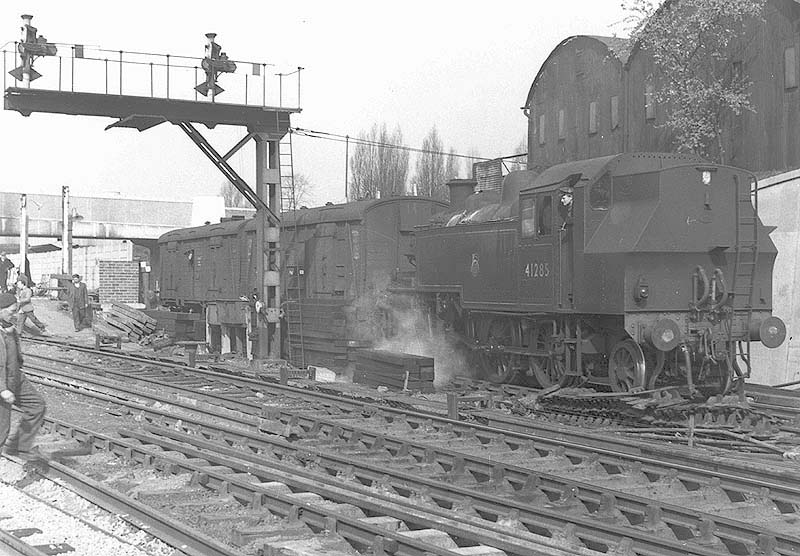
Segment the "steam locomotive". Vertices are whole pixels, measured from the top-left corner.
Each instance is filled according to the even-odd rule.
[[[542,387],[582,383],[602,384],[616,392],[647,390],[666,385],[681,385],[710,394],[727,392],[750,375],[751,342],[758,341],[771,348],[779,346],[787,335],[784,323],[772,314],[772,268],[777,251],[758,215],[756,177],[746,171],[676,154],[630,153],[556,165],[538,174],[532,171],[511,172],[504,178],[501,190],[476,192],[452,182],[450,212],[416,231],[416,290],[447,331],[471,348],[486,378],[498,384],[520,379]]]

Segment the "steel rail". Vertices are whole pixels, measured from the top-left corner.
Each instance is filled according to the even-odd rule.
[[[430,459],[432,452],[436,461],[451,469],[459,459],[469,464],[471,468],[487,476],[491,476],[501,469],[507,479],[523,487],[533,476],[543,489],[556,493],[575,487],[583,500],[599,505],[604,496],[614,496],[622,508],[641,516],[642,522],[654,501],[620,492],[527,469],[497,461],[438,448],[433,453],[430,444],[410,442],[404,439],[393,438],[345,424],[340,420],[297,415],[283,410],[276,410],[276,416],[288,425],[319,432],[326,432],[328,436],[340,437],[348,441],[358,434],[361,442],[371,445],[381,443],[387,448],[395,451],[406,450],[419,460]],[[757,543],[759,537],[771,535],[767,530],[738,521],[658,502],[664,510],[664,520],[683,527],[698,528],[703,521],[712,522],[720,526],[720,533],[737,542]],[[225,427],[197,419],[153,409],[101,395],[97,397],[125,405],[162,421],[166,420],[173,426],[190,423],[195,426],[216,428],[225,434],[255,438],[259,436],[238,429]],[[131,394],[163,401],[190,411],[197,411],[199,407],[170,400],[164,400],[152,394],[138,392],[128,389]],[[798,539],[780,535],[781,546],[797,546]],[[264,420],[252,418],[249,424],[253,429],[266,426]],[[214,413],[215,417],[238,422],[243,422],[223,413]],[[277,433],[286,428],[282,421],[277,429],[266,431]]]
[[[656,536],[643,529],[634,529],[635,533],[631,533],[628,525],[616,523],[610,516],[613,506],[606,515],[599,511],[594,518],[587,516],[571,516],[555,510],[536,506],[518,499],[508,499],[478,490],[421,477],[416,474],[382,468],[378,465],[326,453],[308,446],[298,446],[272,438],[262,439],[231,428],[224,428],[225,442],[246,445],[252,450],[269,446],[278,446],[284,459],[290,452],[302,454],[303,458],[314,456],[316,465],[323,466],[329,475],[346,470],[357,484],[370,484],[410,494],[424,492],[440,505],[456,507],[465,500],[471,501],[464,509],[467,513],[473,511],[482,516],[490,515],[499,520],[506,516],[513,515],[530,530],[549,528],[551,534],[572,522],[580,528],[575,533],[594,543],[605,543],[610,549],[626,536],[633,541],[632,547],[638,554],[697,554],[710,550],[700,546],[692,546],[691,541],[645,540]],[[120,431],[121,435],[136,438],[144,442],[153,434],[177,441],[159,443],[165,450],[179,450],[179,442],[191,442],[199,448],[220,453],[219,463],[233,457],[256,463],[264,460],[264,453],[274,453],[269,449],[248,454],[210,441],[197,441],[195,435],[178,432],[171,428],[146,426],[146,433]],[[517,481],[515,477],[503,476],[520,486],[515,492],[522,498],[535,497],[536,489],[561,494],[577,487],[584,493],[584,484],[567,480],[560,490],[554,490],[536,473],[527,477],[524,483]],[[701,527],[703,520],[714,519],[719,526],[718,518],[697,512],[699,519],[688,518],[685,509],[662,503],[663,521],[693,531]],[[771,534],[762,528],[744,531],[741,522],[731,520],[723,526],[725,536],[747,546],[756,546]],[[641,502],[641,524],[646,525],[646,516],[655,505],[652,500],[633,496]],[[304,476],[314,474],[307,471],[286,467],[270,458],[270,467],[283,469],[288,473]],[[597,507],[610,498],[602,495],[597,498]],[[374,451],[386,450],[387,444],[375,447]],[[362,449],[361,443],[349,446],[353,450]],[[217,425],[215,429],[221,432],[224,427]],[[486,469],[487,477],[492,474],[492,470]],[[624,512],[628,513],[632,510],[626,507]],[[547,504],[557,507],[557,502]]]
[[[194,456],[230,469],[232,473],[224,473],[208,465],[169,455],[135,441],[130,441],[96,432],[53,418],[45,418],[46,423],[52,431],[81,441],[92,450],[102,450],[139,464],[163,470],[172,474],[190,473],[193,477],[193,483],[234,496],[241,502],[256,507],[267,507],[271,512],[301,520],[314,529],[334,532],[352,541],[369,546],[390,542],[393,546],[392,554],[411,556],[460,556],[455,552],[348,516],[340,512],[320,508],[311,503],[303,501],[237,475],[235,462],[224,458],[214,461],[213,455],[189,451]],[[389,508],[389,503],[369,504],[354,497],[349,502],[367,506],[376,511],[391,509],[398,519],[432,528],[449,526],[445,521],[427,518],[421,510],[415,512],[401,508]],[[81,495],[84,482],[93,487],[100,484],[74,472],[63,464],[52,462],[47,475],[53,473],[73,484],[77,483]],[[252,465],[243,473],[281,481],[290,479],[261,466]],[[142,514],[145,518],[151,513],[160,514],[145,505],[131,499],[122,503],[132,503],[135,507],[132,515]],[[527,543],[526,552],[518,553],[533,556],[546,556],[553,551],[536,552],[531,543]],[[111,492],[112,504],[119,497]],[[99,502],[105,502],[108,495],[101,496]],[[209,551],[204,554],[217,554],[217,552]],[[90,494],[87,498],[96,503]],[[231,551],[224,554],[240,554]]]
[[[371,514],[386,513],[407,523],[443,531],[452,537],[467,540],[502,550],[509,554],[531,555],[546,550],[565,550],[545,538],[533,542],[531,533],[514,530],[483,519],[460,515],[395,496],[383,494],[355,482],[346,485],[325,474],[311,472],[281,463],[265,454],[258,455],[245,453],[200,439],[195,435],[181,434],[171,435],[168,430],[157,427],[148,427],[146,432],[122,429],[118,432],[121,437],[136,439],[144,445],[155,445],[167,451],[181,453],[190,458],[203,459],[213,465],[230,467],[233,471],[254,476],[263,482],[274,481],[289,485],[292,490],[305,489],[338,503],[356,505]]]
[[[41,473],[51,479],[58,479],[82,497],[129,522],[138,529],[142,529],[189,556],[245,556],[240,552],[209,537],[197,529],[177,523],[167,515],[123,494],[118,493],[98,482],[56,461],[51,461]],[[54,423],[57,421],[46,417],[46,422]],[[94,435],[99,439],[104,439],[103,435]]]
[[[45,553],[31,545],[4,530],[0,529],[0,554],[11,556],[45,556]]]
[[[673,469],[678,470],[678,479],[689,483],[704,484],[715,478],[723,480],[723,487],[760,496],[764,489],[768,489],[770,498],[781,504],[800,504],[800,478],[795,470],[774,470],[772,480],[763,479],[765,472],[763,463],[750,463],[714,457],[703,457],[693,451],[685,452],[674,445],[667,449],[642,442],[627,441],[620,450],[603,446],[614,445],[613,437],[589,432],[576,435],[588,437],[585,444],[571,439],[573,434],[554,429],[555,438],[530,432],[530,421],[493,414],[489,412],[476,412],[472,415],[492,424],[502,419],[502,425],[488,425],[458,421],[423,413],[380,407],[379,411],[418,419],[420,423],[435,421],[441,427],[451,427],[463,434],[474,431],[483,444],[488,444],[498,433],[504,433],[519,445],[534,442],[539,447],[545,447],[549,451],[562,446],[568,458],[582,460],[587,457],[598,458],[599,463],[609,466],[619,466],[619,459],[632,463],[640,463],[644,472],[661,477]],[[323,400],[339,404],[347,404],[362,410],[373,406],[334,396],[324,395]],[[171,388],[196,396],[208,397],[209,393],[171,384]],[[283,408],[281,419],[287,422],[296,418],[294,412]],[[249,410],[261,412],[264,408],[259,404],[251,404]],[[216,394],[213,398],[225,398],[224,394]],[[247,403],[240,400],[228,400],[241,404]],[[289,389],[290,394],[295,394],[298,389]],[[164,387],[163,381],[152,380]],[[59,372],[49,369],[42,369],[46,372]],[[308,428],[314,424],[307,423]]]

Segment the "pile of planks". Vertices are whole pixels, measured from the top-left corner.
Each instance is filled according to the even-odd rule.
[[[363,320],[358,310],[351,306],[351,302],[345,299],[330,299],[326,298],[314,299],[305,298],[301,300],[288,300],[285,306],[289,335],[289,348],[288,359],[294,366],[303,367],[310,365],[320,366],[332,369],[343,369],[353,362],[354,352],[358,348],[371,346],[371,342],[359,338],[358,329],[365,327]]]
[[[434,393],[434,358],[380,350],[359,350],[356,354],[356,368],[352,382],[373,386],[385,386],[391,389],[417,391],[425,393]]]
[[[108,329],[112,330],[117,335],[126,336],[133,341],[138,341],[142,338],[155,332],[157,321],[138,310],[117,302],[112,302],[109,308],[102,313],[103,321],[92,325],[96,332]],[[112,334],[103,334],[107,336]]]

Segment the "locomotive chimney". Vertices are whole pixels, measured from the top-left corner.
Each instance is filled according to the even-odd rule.
[[[466,199],[473,194],[477,183],[475,179],[453,179],[447,182],[447,185],[449,189],[450,205],[450,211],[457,212],[463,211],[466,207]]]

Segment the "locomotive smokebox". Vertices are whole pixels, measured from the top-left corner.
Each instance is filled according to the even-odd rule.
[[[784,342],[786,335],[786,327],[783,321],[779,318],[775,316],[771,316],[759,321],[755,319],[750,326],[750,336],[751,340],[760,341],[768,348],[777,348]]]
[[[454,212],[459,212],[465,210],[466,206],[466,199],[473,194],[478,181],[471,179],[453,179],[447,182],[447,185],[449,189],[450,205],[450,210]]]

